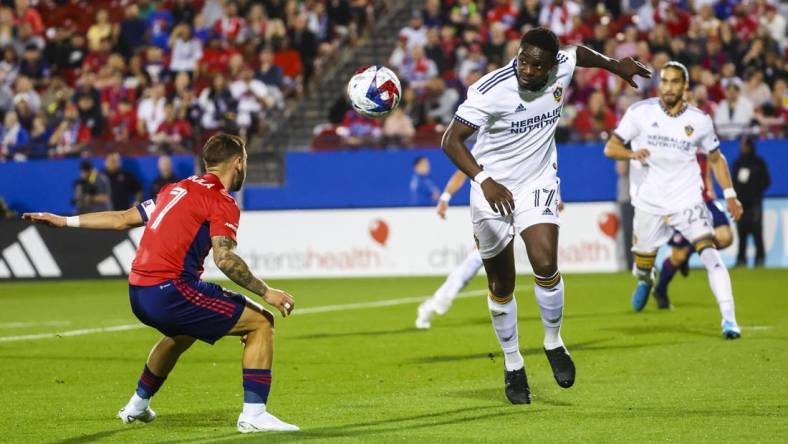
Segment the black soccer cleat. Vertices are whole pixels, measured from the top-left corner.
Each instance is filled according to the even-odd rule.
[[[663,292],[659,291],[655,288],[653,292],[654,297],[656,302],[659,309],[670,309],[672,308],[668,297],[667,292]]]
[[[514,371],[505,371],[505,393],[508,400],[513,404],[531,404],[531,395],[524,367]]]
[[[551,366],[556,382],[563,388],[569,388],[574,384],[576,372],[575,366],[568,352],[564,346],[559,347],[551,350],[544,349],[548,360]]]

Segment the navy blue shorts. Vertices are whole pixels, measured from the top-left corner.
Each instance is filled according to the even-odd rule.
[[[706,204],[711,216],[714,228],[730,225],[730,223],[724,212],[718,207],[714,201],[707,201]],[[691,246],[690,242],[686,239],[676,230],[668,243],[668,245],[679,248]]]
[[[129,293],[132,310],[141,322],[158,330],[167,336],[187,335],[211,344],[226,335],[239,319],[246,305],[246,299],[243,295],[224,289],[220,286],[212,283],[201,281],[171,280],[152,286],[137,286],[129,285]]]

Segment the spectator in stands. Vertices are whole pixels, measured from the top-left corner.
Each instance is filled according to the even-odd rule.
[[[91,135],[90,128],[82,124],[79,118],[79,113],[76,106],[69,102],[65,108],[64,117],[62,121],[58,124],[50,139],[50,146],[53,146],[57,156],[68,156],[78,154],[91,139]]]
[[[400,104],[384,121],[382,130],[385,140],[384,145],[396,147],[407,147],[412,146],[413,138],[416,133],[412,120],[404,110],[403,104]]]
[[[24,100],[31,109],[33,113],[37,113],[41,108],[41,102],[40,97],[34,88],[32,83],[28,77],[20,75],[17,79],[15,85],[15,89],[16,93],[14,99],[15,103]]]
[[[158,168],[159,174],[152,183],[149,198],[155,199],[162,187],[168,184],[177,182],[181,180],[174,174],[172,166],[172,158],[168,155],[165,154],[160,156],[158,160]]]
[[[190,28],[187,24],[181,24],[175,27],[170,38],[169,45],[171,49],[169,68],[173,73],[186,72],[192,77],[197,68],[197,64],[202,57],[202,44],[199,39],[192,36]]]
[[[102,135],[104,130],[104,118],[101,109],[100,104],[96,102],[94,95],[86,93],[77,93],[75,96],[80,119],[83,125],[90,129],[91,135],[94,139]]]
[[[79,177],[74,183],[74,194],[71,202],[76,208],[76,214],[81,214],[102,211],[111,211],[110,186],[109,179],[102,173],[95,169],[90,161],[86,159],[80,163],[80,167]]]
[[[44,31],[44,25],[41,17],[38,11],[34,8],[30,6],[30,2],[27,0],[15,0],[16,12],[16,16],[20,26],[24,25],[28,25],[32,34],[38,35],[42,35]]]
[[[462,78],[472,71],[486,71],[488,61],[482,52],[481,45],[475,42],[470,44],[469,51],[460,63],[457,69],[458,75]],[[421,53],[424,51],[419,48]],[[494,64],[495,68],[499,66]]]
[[[29,159],[46,159],[49,155],[50,146],[49,143],[52,131],[47,127],[44,119],[41,115],[37,115],[33,120],[32,129],[30,133],[30,138],[26,148],[26,154]]]
[[[135,2],[131,2],[125,7],[124,20],[121,22],[118,40],[118,46],[121,52],[127,59],[133,55],[139,47],[144,44],[147,33],[147,23],[139,15],[139,8]]]
[[[13,109],[14,107],[14,94],[12,90],[6,85],[0,80],[0,115]]]
[[[490,32],[490,38],[484,47],[484,55],[487,61],[497,66],[502,66],[504,62],[504,53],[508,40],[505,33],[506,31],[506,27],[503,23],[495,22],[491,25]]]
[[[22,127],[18,120],[16,112],[10,111],[5,114],[3,124],[0,128],[0,161],[5,160],[26,160],[25,147],[29,140],[29,135],[26,129]]]
[[[741,96],[740,92],[742,85],[742,81],[738,78],[733,78],[728,81],[725,87],[725,99],[718,104],[714,117],[714,122],[719,136],[723,139],[734,139],[746,134],[750,131],[750,127],[754,114],[754,109],[752,103],[746,98]]]
[[[150,44],[161,49],[166,49],[170,38],[170,32],[174,24],[174,21],[171,12],[161,0],[154,3],[155,8],[151,12],[147,14],[146,22],[150,33]]]
[[[413,173],[410,182],[411,205],[423,206],[435,204],[439,198],[440,192],[438,188],[429,176],[431,169],[430,160],[424,156],[419,156],[414,160],[413,167]]]
[[[768,85],[764,83],[764,77],[762,72],[755,68],[749,68],[745,73],[745,82],[742,87],[741,96],[744,97],[752,103],[754,109],[759,109],[771,99],[771,91]]]
[[[151,141],[157,144],[159,152],[183,152],[188,150],[187,144],[192,135],[192,128],[187,120],[178,116],[173,102],[166,102],[164,108],[165,116],[164,120],[159,126],[157,130],[151,137]]]
[[[223,6],[224,12],[223,16],[216,20],[213,26],[213,32],[224,40],[233,44],[237,43],[245,33],[245,23],[243,18],[239,16],[238,5],[233,1],[226,1]]]
[[[605,102],[605,98],[603,93],[597,91],[590,95],[587,106],[580,110],[577,115],[575,122],[575,126],[582,140],[589,141],[602,139],[606,139],[608,134],[615,128],[617,121],[615,114]]]
[[[299,14],[293,22],[293,26],[288,35],[289,42],[295,50],[299,52],[303,71],[303,81],[305,85],[309,83],[312,77],[314,70],[314,62],[318,55],[318,41],[316,35],[307,28],[307,16],[304,14]]]
[[[412,50],[410,58],[405,62],[401,73],[404,80],[415,90],[417,95],[420,96],[425,92],[425,88],[429,80],[438,74],[438,69],[434,62],[426,57],[424,50],[421,46],[415,46]]]
[[[238,80],[234,81],[230,86],[230,90],[234,98],[238,103],[238,112],[237,123],[241,130],[241,136],[247,138],[264,119],[266,111],[274,108],[278,106],[278,100],[281,96],[276,88],[270,88],[261,81],[254,78],[254,73],[251,68],[244,67]]]
[[[118,142],[128,142],[136,138],[138,134],[137,131],[138,127],[137,111],[134,109],[130,99],[124,96],[120,100],[117,111],[112,116],[110,120],[113,139]]]
[[[103,40],[112,38],[114,30],[114,26],[109,22],[109,12],[105,9],[99,9],[96,14],[96,22],[89,27],[87,34],[88,46],[91,51],[98,51]]]
[[[399,36],[404,39],[405,44],[407,51],[411,51],[416,47],[423,47],[427,45],[427,29],[424,25],[421,11],[414,11],[410,19],[409,25],[400,31]]]
[[[268,86],[275,86],[281,90],[285,88],[283,71],[280,66],[273,64],[273,50],[268,46],[266,46],[261,49],[259,56],[260,65],[255,74],[255,78],[263,82]]]
[[[199,106],[202,111],[201,125],[204,130],[211,131],[222,131],[234,133],[236,128],[237,106],[238,104],[226,84],[224,75],[220,74],[213,75],[211,87],[203,89],[198,99]]]
[[[716,104],[709,99],[708,95],[708,91],[705,85],[699,84],[693,88],[691,96],[691,103],[698,108],[710,116],[714,116],[716,109]]]
[[[164,120],[164,109],[166,101],[165,94],[165,89],[163,84],[155,84],[145,91],[145,98],[139,102],[137,109],[137,133],[141,135],[151,135],[155,133],[159,126]]]
[[[0,46],[4,47],[8,47],[14,43],[15,34],[16,32],[15,21],[12,9],[5,7],[0,7]]]
[[[48,64],[42,56],[41,52],[37,46],[33,44],[29,44],[25,49],[24,55],[19,67],[19,74],[28,77],[33,82],[35,86],[40,88],[45,86],[48,83],[50,72]]]
[[[171,11],[174,23],[193,23],[196,16],[197,12],[194,8],[192,0],[175,0],[174,4]]]
[[[572,31],[573,23],[573,17],[580,14],[581,10],[580,6],[572,0],[554,0],[541,10],[539,21],[541,25],[550,29],[561,39]]]
[[[342,141],[342,145],[349,147],[359,147],[366,144],[373,145],[380,139],[382,133],[380,120],[365,117],[360,115],[351,109],[346,112],[342,122],[336,130],[336,134],[340,136]]]
[[[770,176],[766,162],[756,154],[755,139],[751,136],[744,136],[740,143],[740,156],[733,162],[732,175],[734,188],[744,209],[742,217],[737,224],[739,243],[736,266],[746,266],[746,260],[748,237],[752,234],[756,248],[755,266],[760,266],[764,265],[765,253],[763,238],[763,212],[762,203],[764,193],[770,184]]]
[[[122,161],[119,153],[114,152],[107,155],[105,159],[105,169],[104,173],[110,183],[111,207],[112,210],[124,210],[142,202],[142,188],[138,179],[133,173],[122,169]]]
[[[448,125],[453,118],[454,113],[459,101],[459,94],[455,88],[448,88],[442,78],[435,77],[429,81],[427,88],[427,92],[425,104],[425,111],[427,123],[430,124]]]
[[[3,49],[3,58],[0,62],[0,79],[4,85],[6,85],[10,87],[14,85],[19,73],[19,58],[14,47],[8,46]]]

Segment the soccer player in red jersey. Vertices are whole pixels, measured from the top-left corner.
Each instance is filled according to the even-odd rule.
[[[153,421],[157,415],[149,406],[151,397],[158,391],[180,356],[198,339],[210,344],[227,335],[240,336],[244,342],[243,363],[244,407],[236,425],[241,433],[268,431],[297,431],[299,427],[283,422],[266,411],[266,404],[271,384],[272,349],[274,315],[245,296],[200,279],[207,254],[212,249],[215,264],[229,279],[255,294],[287,316],[294,308],[294,300],[287,292],[270,287],[262,280],[254,276],[245,262],[235,251],[240,211],[230,192],[239,191],[245,179],[247,163],[245,143],[239,136],[220,134],[209,139],[202,148],[207,174],[189,178],[162,188],[155,201],[150,200],[124,211],[108,211],[65,217],[47,213],[25,213],[23,219],[56,227],[73,227],[121,230],[146,225],[129,277],[129,293],[132,310],[140,321],[160,331],[164,336],[152,349],[131,400],[117,413],[124,423]]]

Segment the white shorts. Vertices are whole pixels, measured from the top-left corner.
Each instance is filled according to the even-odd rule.
[[[543,223],[560,225],[558,214],[558,181],[554,180],[536,185],[523,185],[512,191],[514,197],[515,207],[513,214],[505,216],[496,213],[484,197],[481,187],[477,183],[472,183],[470,199],[470,204],[474,235],[480,255],[484,260],[497,256],[511,242],[514,237],[530,226]]]
[[[705,237],[713,236],[714,232],[711,214],[704,202],[699,202],[698,204],[678,212],[663,216],[652,214],[636,208],[633,225],[633,252],[647,254],[655,252],[671,238],[675,231],[680,232],[689,242],[694,242]]]

